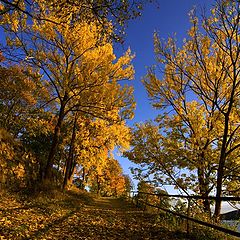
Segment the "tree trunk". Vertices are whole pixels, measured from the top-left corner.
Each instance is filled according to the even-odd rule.
[[[85,169],[83,166],[82,171],[82,180],[81,189],[84,190],[85,188]]]
[[[208,192],[208,183],[206,182],[207,180],[205,178],[204,173],[204,169],[201,167],[199,167],[198,170],[198,177],[199,187],[200,195],[205,198],[207,198],[209,193]],[[204,199],[203,202],[203,209],[205,213],[209,214],[209,216],[211,215],[210,202],[208,199]]]
[[[220,216],[221,209],[221,205],[222,187],[222,181],[224,173],[223,173],[225,162],[225,157],[223,156],[221,156],[217,173],[217,179],[216,196],[215,206],[214,217],[216,221],[218,221]]]
[[[64,179],[63,185],[63,189],[66,189],[69,184],[71,183],[76,163],[74,161],[74,147],[76,135],[77,120],[77,116],[75,116],[73,128],[72,133],[70,146],[68,158],[66,161],[66,167]]]
[[[64,101],[61,105],[58,118],[57,124],[55,127],[53,138],[50,150],[48,157],[47,163],[45,168],[44,173],[43,179],[46,181],[47,180],[51,180],[52,176],[52,168],[54,163],[54,159],[56,154],[61,132],[61,129],[63,121],[65,114],[65,104]]]
[[[216,221],[220,221],[219,220],[221,209],[221,203],[222,189],[224,173],[224,169],[226,160],[226,154],[228,142],[230,139],[228,141],[229,133],[229,127],[230,115],[232,111],[233,106],[234,102],[238,99],[235,99],[235,95],[237,91],[237,86],[239,83],[238,75],[238,71],[239,67],[237,67],[238,62],[233,59],[235,59],[234,55],[239,53],[239,51],[233,53],[232,50],[232,46],[230,46],[230,51],[232,63],[233,71],[233,80],[230,98],[229,100],[227,112],[224,115],[224,130],[222,140],[222,144],[221,151],[218,168],[217,175],[216,197],[215,209],[214,216]],[[231,43],[232,45],[232,40]]]
[[[229,116],[231,109],[231,101],[227,115],[225,115],[224,130],[220,157],[219,164],[217,172],[217,177],[216,196],[215,209],[214,213],[214,217],[216,221],[220,221],[219,220],[221,209],[221,205],[222,187],[222,183],[224,175],[224,169],[226,158],[226,149],[228,133],[229,123]]]
[[[97,183],[97,195],[100,195],[100,181],[98,173],[96,177]]]

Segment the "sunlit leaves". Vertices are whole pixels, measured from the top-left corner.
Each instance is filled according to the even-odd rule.
[[[87,3],[67,5],[63,2],[45,1],[35,1],[33,5],[25,8],[24,1],[12,4],[12,9],[8,9],[1,17],[1,24],[6,30],[6,41],[10,52],[5,51],[6,56],[21,64],[23,73],[18,79],[12,76],[10,70],[4,75],[3,88],[7,98],[6,102],[14,107],[21,106],[13,114],[3,113],[8,117],[13,116],[12,122],[22,119],[18,131],[13,131],[11,124],[7,124],[9,128],[15,134],[36,157],[39,167],[39,178],[51,176],[50,170],[55,171],[53,164],[58,164],[63,168],[58,171],[64,173],[64,161],[69,162],[70,157],[65,160],[63,156],[71,156],[73,168],[78,164],[88,170],[96,167],[97,171],[101,172],[105,165],[106,160],[115,147],[119,147],[120,151],[127,148],[129,144],[129,130],[123,120],[132,118],[135,105],[133,98],[133,89],[127,85],[123,86],[119,84],[120,80],[133,80],[134,70],[131,64],[133,57],[130,50],[117,59],[114,53],[111,38],[115,30],[112,22],[103,17],[104,22],[99,22],[91,11],[86,5]],[[76,140],[71,140],[72,134],[73,118],[78,118],[76,126]],[[30,107],[30,111],[24,111],[26,106]],[[8,99],[15,98],[14,104]],[[5,81],[11,81],[12,86]],[[29,16],[32,20],[26,21]],[[5,7],[9,6],[6,1]]]
[[[90,179],[89,185],[91,190],[92,191],[102,195],[103,196],[120,196],[124,193],[125,189],[125,179],[123,175],[122,174],[122,169],[117,160],[116,160],[112,158],[106,158],[104,162],[105,163],[102,169],[98,168],[97,166],[94,168],[92,170],[89,177]]]

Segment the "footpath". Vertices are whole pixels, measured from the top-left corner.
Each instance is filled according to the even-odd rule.
[[[120,199],[108,198],[93,198],[84,196],[67,194],[61,197],[55,198],[41,196],[30,200],[29,199],[15,198],[12,196],[0,196],[0,240],[25,240],[29,239],[74,240],[80,239],[101,240],[105,239],[110,240],[114,239],[119,240],[158,239],[163,240],[186,239],[183,235],[172,231],[163,226],[162,221],[156,214],[150,214],[138,209],[129,203]]]

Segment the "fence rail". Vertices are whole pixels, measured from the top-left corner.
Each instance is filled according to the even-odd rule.
[[[213,196],[203,197],[204,196],[192,195],[173,195],[158,193],[150,193],[144,192],[132,191],[132,193],[136,193],[148,195],[152,195],[162,197],[166,196],[167,197],[185,198],[188,199],[201,199],[206,200],[204,199],[212,200],[216,200],[217,198]],[[240,201],[240,197],[221,197],[219,198],[223,201]]]
[[[217,230],[231,235],[240,238],[240,232],[237,232],[230,229],[228,229],[218,225],[203,221],[189,216],[189,210],[188,212],[188,216],[162,207],[151,204],[145,201],[141,201],[141,203],[145,204],[147,206],[153,207],[169,213],[177,216],[187,220],[187,232],[189,232],[189,225],[188,221],[191,221],[196,223],[200,225],[206,226]],[[188,203],[188,211],[190,208],[190,200],[193,199],[201,199],[216,200],[216,197],[211,196],[207,197],[197,196],[191,195],[187,196],[181,195],[171,195],[159,193],[153,194],[155,193],[151,193],[132,191],[134,197],[138,194],[149,195],[161,197],[168,197],[185,198],[189,200]],[[221,197],[222,202],[223,201],[240,201],[240,197]]]

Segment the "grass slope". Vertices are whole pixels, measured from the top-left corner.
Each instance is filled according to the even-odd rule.
[[[184,239],[189,239],[184,233],[174,230],[165,223],[163,218],[157,214],[143,212],[124,200],[111,198],[99,198],[86,192],[74,191],[63,192],[51,191],[49,194],[41,193],[31,196],[2,193],[0,197],[0,239],[18,240],[23,239],[91,239],[95,240],[114,239],[130,239],[134,240],[143,239],[159,239],[163,240]],[[190,239],[198,239],[195,236]]]

